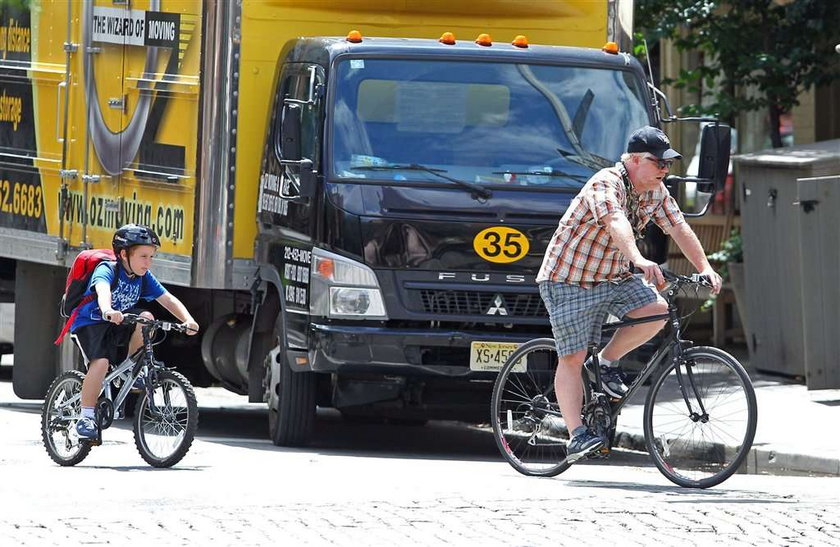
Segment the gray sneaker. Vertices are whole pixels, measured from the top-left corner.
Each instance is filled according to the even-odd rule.
[[[97,438],[98,434],[98,429],[95,421],[88,417],[81,417],[76,424],[76,429],[78,436],[82,439],[93,440]]]
[[[566,461],[571,464],[589,455],[603,447],[604,443],[602,439],[590,431],[584,426],[580,426],[573,431],[573,436],[568,444]]]

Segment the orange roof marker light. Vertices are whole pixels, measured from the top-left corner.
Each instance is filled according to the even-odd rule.
[[[451,32],[444,32],[441,36],[438,41],[441,43],[448,45],[454,45],[456,42],[454,34]]]
[[[489,34],[483,33],[476,38],[475,43],[481,46],[492,46],[492,40]]]
[[[528,48],[529,46],[528,40],[526,36],[522,35],[517,35],[512,42],[513,46],[521,48]]]
[[[346,41],[353,43],[361,43],[363,39],[361,33],[357,30],[351,30],[346,37]]]
[[[617,43],[613,42],[606,42],[602,48],[602,51],[612,54],[618,54],[619,52],[619,47]]]

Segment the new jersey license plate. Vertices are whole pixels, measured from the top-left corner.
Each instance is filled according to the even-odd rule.
[[[470,360],[470,369],[474,371],[483,371],[498,372],[512,354],[521,344],[515,343],[495,342],[487,341],[475,341],[471,343]],[[526,369],[524,360],[520,360],[514,368],[514,372],[525,372]]]

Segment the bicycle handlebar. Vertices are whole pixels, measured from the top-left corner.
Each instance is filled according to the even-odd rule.
[[[673,283],[679,283],[683,284],[685,283],[699,285],[712,288],[713,286],[709,277],[698,273],[695,273],[687,276],[676,274],[665,269],[660,268],[666,281]]]
[[[186,333],[193,330],[182,324],[152,319],[147,318],[137,314],[125,313],[123,322],[125,324],[132,324],[136,323],[165,331],[173,330],[179,332]]]
[[[664,268],[659,267],[666,281],[673,284],[691,284],[703,286],[711,289],[713,286],[709,277],[698,273],[695,273],[687,276],[674,273]],[[631,270],[634,273],[642,273],[642,271],[634,266]]]

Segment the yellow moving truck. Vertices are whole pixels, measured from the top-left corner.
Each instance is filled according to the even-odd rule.
[[[316,406],[333,406],[349,417],[370,416],[420,422],[435,417],[485,419],[494,372],[518,343],[550,331],[533,280],[548,239],[571,198],[594,171],[617,160],[632,129],[660,121],[642,69],[633,57],[602,45],[610,40],[629,50],[630,1],[404,0],[137,0],[130,2],[83,0],[6,0],[0,6],[0,301],[15,301],[14,389],[23,398],[40,398],[59,369],[77,366],[72,347],[51,344],[60,327],[57,308],[69,264],[80,249],[109,247],[113,230],[128,221],[151,225],[163,240],[153,271],[191,309],[202,326],[201,337],[167,340],[162,355],[200,385],[215,382],[270,407],[270,435],[276,444],[302,444],[309,438]]]

